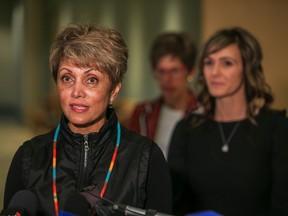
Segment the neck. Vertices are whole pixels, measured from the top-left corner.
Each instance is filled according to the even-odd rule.
[[[247,104],[245,99],[244,98],[242,99],[237,98],[237,99],[228,98],[226,99],[217,99],[216,102],[215,115],[214,117],[216,121],[228,122],[229,121],[237,121],[245,119],[247,116]]]
[[[188,101],[189,101],[189,92],[187,91],[186,93],[181,95],[181,97],[179,97],[173,100],[169,101],[165,101],[164,103],[169,107],[176,110],[182,110],[182,111],[186,110]]]
[[[81,125],[71,123],[73,122],[68,122],[68,126],[72,132],[82,134],[88,134],[94,132],[98,132],[105,123],[106,122],[106,118],[103,118],[102,120],[95,122],[90,122],[92,123]]]
[[[217,97],[215,98],[216,102],[215,113],[214,117],[216,121],[221,121],[225,122],[234,121],[239,121],[244,119],[247,118],[247,107],[248,107],[246,99],[245,88],[243,81],[240,86],[235,91],[228,95],[221,97]]]

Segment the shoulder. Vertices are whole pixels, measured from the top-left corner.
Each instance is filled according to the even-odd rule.
[[[154,141],[147,137],[139,134],[134,131],[130,130],[125,127],[121,127],[122,133],[122,137],[123,141],[129,145],[142,144],[140,145],[146,144],[153,145]]]
[[[156,98],[158,99],[147,100],[140,102],[139,103],[135,105],[134,112],[145,112],[149,113],[150,112],[157,107],[158,107],[162,105],[162,99],[160,98]]]
[[[151,139],[145,136],[139,134],[131,130],[129,130],[124,127],[122,129],[122,139],[123,143],[126,147],[127,148],[131,150],[138,151],[143,153],[143,151],[149,153],[149,155],[153,154],[154,155],[158,155],[160,151],[161,155],[162,153],[162,152],[159,146]]]
[[[190,132],[194,130],[198,130],[206,126],[207,122],[208,122],[208,118],[202,114],[190,113],[190,114],[186,116],[186,117],[179,121],[179,122],[176,127],[180,130],[184,132]]]
[[[284,125],[288,126],[288,119],[286,115],[286,110],[282,110],[266,109],[262,109],[259,114],[256,118],[257,122],[260,124],[265,123],[271,125]]]
[[[187,117],[183,119],[185,121],[189,123],[189,124],[193,124],[193,122],[196,122],[200,124],[198,125],[200,125],[208,120],[207,116],[206,116],[201,113],[200,114],[196,113],[190,113]]]
[[[122,133],[121,144],[124,148],[123,147],[122,152],[127,152],[124,154],[128,155],[133,154],[133,157],[136,158],[140,159],[141,162],[145,161],[150,163],[151,161],[155,161],[155,158],[159,158],[156,160],[160,160],[161,157],[164,161],[165,160],[164,156],[159,146],[151,139],[145,136],[143,136],[133,131],[129,130],[124,127],[122,129]]]
[[[41,148],[45,146],[50,145],[52,143],[53,139],[54,130],[53,130],[49,132],[44,134],[38,135],[34,137],[29,140],[25,141],[22,146],[23,149],[31,148],[32,149],[36,149]]]

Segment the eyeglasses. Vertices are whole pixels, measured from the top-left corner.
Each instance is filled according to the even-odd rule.
[[[179,78],[184,75],[184,72],[187,72],[187,69],[184,67],[180,68],[176,68],[166,69],[156,69],[153,71],[156,78],[159,79],[163,78],[165,76],[169,76],[173,78]]]

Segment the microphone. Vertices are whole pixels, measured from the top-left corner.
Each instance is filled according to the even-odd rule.
[[[30,191],[28,190],[20,190],[13,196],[9,204],[7,209],[3,209],[1,212],[0,216],[32,216],[36,215],[37,207],[38,204],[36,195]]]
[[[223,215],[211,210],[207,210],[209,211],[204,211],[193,213],[186,214],[185,216],[223,216]]]
[[[90,206],[88,204],[85,198],[85,197],[80,194],[74,194],[68,198],[65,202],[64,204],[63,211],[60,211],[59,214],[61,216],[91,216]]]
[[[113,209],[117,211],[124,212],[124,215],[129,216],[174,216],[172,215],[171,215],[159,212],[157,210],[149,209],[147,210],[134,207],[127,205],[120,205],[114,204],[113,207]]]
[[[95,210],[98,215],[110,215],[115,213],[115,211],[123,214],[127,216],[174,216],[168,214],[162,213],[152,209],[148,209],[148,210],[138,208],[127,205],[117,204],[107,199],[103,198],[100,197],[99,192],[96,188],[96,186],[90,186],[86,188],[84,188],[84,192],[80,193],[85,197],[87,201],[91,206],[93,209],[93,206]]]

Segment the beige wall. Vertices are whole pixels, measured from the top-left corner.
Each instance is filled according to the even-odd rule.
[[[264,71],[267,81],[271,86],[276,99],[275,98],[274,108],[283,108],[288,109],[288,73],[287,68],[288,58],[288,0],[203,0],[202,13],[203,11],[202,24],[202,39],[205,40],[212,33],[219,28],[233,26],[237,25],[246,28],[256,36],[261,44],[263,49],[264,57],[263,66],[264,64]]]

